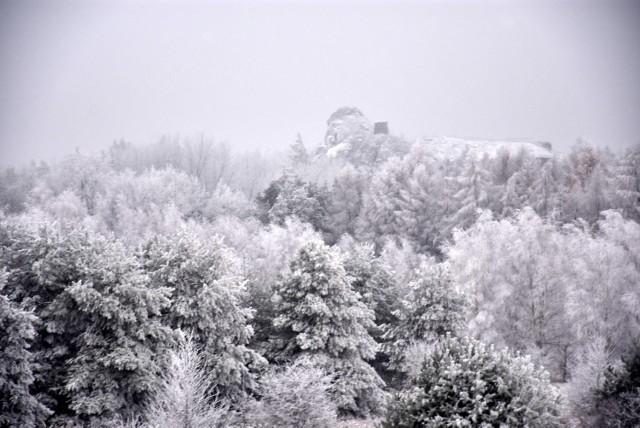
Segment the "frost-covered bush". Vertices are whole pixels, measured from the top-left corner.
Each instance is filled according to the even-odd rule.
[[[102,233],[113,232],[120,241],[132,247],[142,244],[157,234],[171,234],[182,225],[183,220],[199,218],[205,209],[206,193],[200,182],[195,178],[173,168],[169,167],[162,169],[151,169],[137,175],[130,171],[110,174],[104,178],[104,191],[96,197],[95,218]]]
[[[404,353],[404,361],[401,370],[411,379],[416,377],[420,374],[424,360],[433,350],[436,344],[436,343],[422,340],[411,343],[406,349]]]
[[[272,372],[264,376],[261,381],[261,392],[259,400],[251,400],[246,407],[244,419],[250,426],[258,428],[283,427],[304,427],[313,428],[332,427],[337,425],[336,406],[330,399],[329,392],[331,385],[331,378],[320,369],[312,366],[304,361],[300,361],[279,372]]]
[[[528,358],[510,356],[507,351],[496,351],[480,342],[467,338],[459,339],[448,337],[440,341],[424,361],[420,374],[412,381],[413,388],[395,397],[388,406],[382,427],[501,426],[556,427],[563,426],[560,414],[560,399],[550,384],[547,372],[535,368]]]
[[[178,350],[170,352],[170,361],[169,366],[146,411],[147,427],[152,428],[172,428],[176,427],[209,428],[223,426],[228,415],[228,408],[211,395],[211,381],[204,370],[204,363],[201,355],[192,338],[182,338]]]

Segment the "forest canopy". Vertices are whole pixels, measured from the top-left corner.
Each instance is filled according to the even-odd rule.
[[[411,421],[471,420],[471,412],[483,421],[525,421],[532,426],[640,424],[640,387],[637,369],[640,341],[640,144],[617,154],[579,140],[567,155],[553,152],[550,143],[468,141],[443,137],[410,142],[373,125],[358,108],[343,107],[330,116],[324,142],[308,148],[299,134],[285,153],[239,152],[205,137],[185,138],[166,136],[148,147],[118,140],[102,153],[72,153],[60,161],[4,169],[0,180],[0,427],[78,424],[159,424],[172,396],[192,400],[203,426],[228,426],[276,421],[283,426],[333,426],[337,418],[382,417],[386,426],[410,426]],[[484,381],[481,397],[464,391],[467,409],[456,409],[424,385],[452,381],[442,364],[457,367],[466,389]],[[523,390],[534,394],[527,412],[519,414]],[[499,389],[495,369],[505,380],[510,400]],[[603,413],[603,405],[629,410]],[[418,402],[427,398],[434,402],[424,409]],[[486,379],[467,378],[480,371]]]

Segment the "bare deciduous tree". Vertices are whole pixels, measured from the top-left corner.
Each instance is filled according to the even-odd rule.
[[[209,428],[223,426],[229,409],[211,393],[211,383],[203,368],[203,362],[199,352],[192,338],[188,336],[182,339],[178,349],[171,352],[169,368],[164,376],[146,413],[149,428]]]

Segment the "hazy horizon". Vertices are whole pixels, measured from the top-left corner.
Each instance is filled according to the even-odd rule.
[[[137,144],[154,143],[164,134],[205,135],[237,149],[282,149],[292,143],[299,131],[308,147],[322,141],[328,116],[341,106],[356,106],[372,121],[388,121],[391,132],[412,140],[422,136],[445,135],[485,139],[526,139],[550,141],[557,150],[567,150],[578,138],[615,149],[640,142],[640,4],[632,1],[415,2],[311,1],[301,3],[256,1],[227,2],[115,1],[5,1],[0,4],[0,52],[4,61],[0,73],[0,165],[54,158],[78,148],[88,150],[107,148],[113,141],[122,139]]]

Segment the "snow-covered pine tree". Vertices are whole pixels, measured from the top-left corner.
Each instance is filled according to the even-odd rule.
[[[36,364],[34,390],[46,405],[56,412],[56,416],[109,417],[128,411],[134,412],[145,399],[155,376],[160,369],[157,360],[159,350],[167,340],[169,331],[160,325],[159,310],[168,303],[165,289],[151,289],[136,260],[128,255],[124,247],[117,242],[82,229],[57,230],[55,225],[45,225],[36,232],[16,231],[10,232],[13,239],[8,251],[18,257],[6,257],[5,247],[2,252],[3,262],[11,259],[8,281],[12,296],[26,308],[30,308],[41,321],[37,327],[37,336],[32,348]]]
[[[416,149],[407,155],[405,161],[411,162],[413,157],[417,164],[413,167],[411,175],[406,183],[400,183],[400,192],[403,202],[401,215],[398,219],[405,237],[411,240],[416,251],[425,254],[440,254],[440,245],[444,240],[445,231],[443,231],[443,220],[449,208],[444,196],[447,184],[437,164],[428,158],[427,154]]]
[[[386,237],[403,236],[398,219],[401,209],[400,183],[407,183],[410,172],[399,158],[393,158],[371,177],[371,182],[363,197],[363,204],[358,218],[356,236],[361,241],[369,241],[381,246]]]
[[[3,292],[13,301],[34,313],[42,321],[35,325],[36,334],[31,347],[35,361],[33,390],[45,405],[59,414],[70,413],[68,399],[60,386],[64,384],[68,366],[66,362],[75,351],[71,341],[80,331],[79,327],[68,333],[62,325],[49,329],[47,324],[56,312],[61,312],[66,308],[58,303],[58,298],[70,282],[80,280],[72,260],[78,260],[81,255],[74,252],[72,243],[77,238],[77,234],[70,234],[67,240],[60,242],[59,236],[45,226],[36,231],[30,230],[4,221],[0,226],[0,264],[8,270],[8,274]]]
[[[369,329],[369,332],[378,344],[382,342],[383,329],[385,325],[394,324],[397,320],[394,312],[398,307],[401,292],[397,285],[390,268],[381,259],[375,255],[373,243],[358,243],[350,235],[344,235],[338,245],[345,255],[344,266],[347,273],[352,278],[352,289],[361,295],[363,303],[370,309],[374,311],[375,319],[375,326]],[[388,355],[379,351],[371,365],[380,373],[387,371]]]
[[[528,358],[510,355],[507,350],[497,351],[475,340],[466,338],[448,338],[438,343],[423,363],[421,372],[413,381],[413,388],[395,397],[389,404],[381,426],[385,428],[420,427],[495,426],[521,426],[545,428],[566,426],[561,417],[561,405],[559,396],[550,383],[548,373],[535,367]]]
[[[636,427],[640,425],[640,347],[637,343],[622,360],[622,365],[609,367],[605,373],[604,385],[597,393],[596,407],[590,410],[597,418],[596,422],[597,426],[618,427]]]
[[[204,366],[219,394],[227,399],[236,400],[244,396],[245,392],[255,387],[256,371],[266,363],[262,357],[246,346],[253,332],[249,324],[252,314],[250,310],[241,307],[239,301],[244,289],[243,281],[235,271],[235,260],[230,250],[217,237],[205,243],[184,229],[171,236],[156,236],[143,250],[140,257],[154,287],[168,288],[170,292],[170,305],[163,315],[164,323],[174,329],[179,329],[193,335],[195,343],[202,347]]]
[[[261,219],[266,223],[274,223],[282,226],[288,217],[294,216],[304,222],[310,223],[317,230],[323,231],[325,229],[329,194],[327,189],[304,181],[294,174],[286,173],[277,180],[272,181],[270,185],[263,191],[257,199],[261,213]]]
[[[339,252],[319,242],[311,242],[300,250],[297,256],[291,263],[291,273],[287,275],[277,284],[275,300],[278,315],[273,324],[280,337],[274,339],[275,358],[280,361],[295,360],[304,356],[308,358],[335,378],[330,393],[342,414],[368,415],[377,413],[384,400],[383,382],[366,360],[374,359],[378,346],[367,331],[374,326],[374,313],[360,301],[360,296],[351,289],[351,280],[345,271]]]
[[[291,259],[297,254],[299,249],[305,245],[311,240],[321,239],[320,235],[307,223],[302,223],[297,219],[293,217],[286,219],[283,226],[272,224],[264,228],[255,220],[242,221],[227,217],[217,220],[212,231],[224,238],[224,242],[234,250],[234,254],[239,262],[239,268],[246,283],[246,290],[241,301],[243,307],[249,307],[255,311],[251,323],[254,331],[249,346],[261,353],[267,353],[268,339],[273,330],[272,321],[276,316],[271,298],[274,293],[274,285],[280,277],[288,272]]]
[[[492,182],[497,185],[505,185],[511,176],[513,172],[511,169],[512,162],[511,159],[511,153],[506,146],[503,146],[498,149],[495,159],[493,161],[490,173]]]
[[[515,191],[519,198],[522,206],[531,206],[532,204],[531,200],[534,195],[534,188],[536,179],[540,174],[540,165],[538,162],[529,152],[522,150],[520,156],[522,160],[522,164],[518,171],[515,172],[512,177],[515,185]]]
[[[401,298],[405,297],[409,292],[408,285],[412,282],[417,279],[416,274],[420,266],[426,263],[435,263],[435,259],[418,253],[414,251],[409,241],[405,239],[394,239],[388,238],[385,241],[380,252],[380,258],[381,262],[388,266],[393,274],[397,289],[396,293]]]
[[[418,279],[409,284],[410,293],[402,300],[402,307],[393,313],[397,318],[396,323],[385,325],[384,342],[383,349],[390,357],[389,367],[394,370],[403,370],[405,353],[408,347],[417,341],[432,342],[447,334],[456,334],[463,325],[465,300],[454,288],[447,268],[442,265],[422,265],[417,274]]]
[[[8,274],[4,271],[0,271],[0,332],[0,395],[0,427],[4,428],[17,427],[43,427],[47,416],[51,413],[31,392],[30,388],[34,381],[32,366],[34,363],[32,354],[29,348],[36,334],[33,324],[38,320],[34,314],[20,308],[5,295],[3,290],[7,281]]]
[[[169,340],[170,330],[161,324],[160,310],[168,305],[168,290],[150,287],[148,279],[137,260],[129,254],[119,242],[86,235],[82,252],[87,256],[78,262],[81,279],[68,285],[60,301],[67,309],[53,315],[51,323],[55,325],[74,324],[81,327],[81,331],[73,341],[78,352],[69,360],[69,372],[64,386],[71,399],[70,408],[78,415],[108,417],[124,412],[134,412],[140,409],[152,388],[155,376],[161,369],[158,359]]]
[[[352,279],[351,285],[353,290],[360,294],[362,302],[370,309],[374,311],[376,328],[370,331],[375,338],[381,334],[380,327],[393,321],[395,317],[392,313],[397,307],[396,301],[398,300],[396,282],[392,275],[391,268],[384,263],[382,259],[375,255],[373,243],[358,243],[350,236],[345,235],[338,244],[339,248],[344,252],[344,267],[347,273]]]
[[[601,212],[612,208],[612,201],[615,197],[614,191],[612,185],[614,181],[606,163],[604,161],[598,165],[587,179],[583,188],[582,198],[580,206],[581,210],[580,217],[592,224],[598,221]]]

